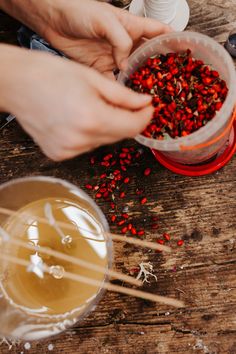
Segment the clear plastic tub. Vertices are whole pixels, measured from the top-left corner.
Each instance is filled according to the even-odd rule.
[[[137,141],[146,146],[159,151],[170,160],[183,164],[197,164],[208,160],[218,153],[226,143],[229,137],[233,122],[232,114],[236,101],[236,74],[234,64],[230,56],[222,46],[208,36],[199,33],[191,32],[174,32],[168,34],[162,35],[146,42],[140,47],[130,56],[127,71],[119,73],[118,81],[124,85],[130,74],[131,74],[145,62],[150,56],[172,52],[182,52],[190,48],[194,57],[202,60],[219,72],[221,78],[226,81],[229,91],[225,101],[221,109],[211,121],[197,131],[185,137],[175,139],[159,140],[148,138],[142,135],[136,137]]]

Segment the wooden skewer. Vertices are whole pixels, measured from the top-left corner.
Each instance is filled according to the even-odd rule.
[[[147,248],[160,251],[171,252],[171,248],[167,246],[152,242],[149,241],[136,239],[131,237],[127,237],[122,235],[115,234],[108,232],[104,231],[105,235],[112,238],[112,240],[120,242],[125,242],[131,244],[136,245],[140,247]],[[63,228],[67,228],[69,230],[78,231],[78,229],[85,231],[93,235],[99,235],[99,233],[95,231],[89,230],[79,226],[75,226],[64,222],[57,221],[57,225],[58,225]],[[17,211],[13,211],[5,208],[0,207],[0,213],[10,216],[15,216],[20,217]],[[51,224],[49,222],[46,218],[34,216],[35,220],[42,223],[49,224]],[[27,213],[24,213],[25,216],[27,216]],[[82,236],[78,236],[82,238],[84,237]],[[98,240],[94,239],[92,240],[96,241]]]
[[[8,241],[9,243],[34,251],[46,254],[70,263],[98,272],[103,274],[107,274],[110,276],[118,279],[124,281],[133,285],[140,286],[142,285],[142,282],[132,277],[118,272],[113,270],[110,270],[106,268],[81,259],[76,257],[70,256],[61,252],[55,251],[46,247],[33,245],[15,238],[14,237],[10,237]]]
[[[64,278],[83,283],[89,285],[103,288],[108,290],[144,299],[177,307],[184,307],[184,302],[174,299],[153,294],[143,291],[137,290],[116,285],[112,284],[108,282],[101,283],[100,281],[96,280],[90,278],[65,271],[63,274]],[[2,259],[21,266],[28,267],[31,263],[22,259],[2,253],[0,255],[0,259]],[[47,273],[51,274],[50,267],[44,264],[43,266],[43,271],[47,272]]]

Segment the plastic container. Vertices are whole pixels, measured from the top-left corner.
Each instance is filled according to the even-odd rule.
[[[194,57],[202,60],[219,72],[221,78],[226,81],[229,91],[225,101],[221,109],[211,121],[197,131],[185,137],[174,139],[170,138],[162,141],[149,138],[139,135],[136,138],[137,141],[146,146],[159,151],[169,160],[177,163],[190,165],[202,163],[210,159],[220,151],[225,145],[229,138],[233,123],[233,118],[232,114],[236,100],[236,74],[234,64],[230,56],[222,46],[208,36],[193,32],[174,32],[168,34],[162,35],[146,42],[140,47],[130,56],[127,71],[119,73],[118,81],[124,85],[130,74],[131,74],[145,62],[149,57],[160,54],[165,54],[169,52],[182,52],[190,48]]]

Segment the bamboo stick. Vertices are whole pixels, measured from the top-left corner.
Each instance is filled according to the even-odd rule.
[[[30,250],[46,254],[67,262],[98,272],[103,274],[107,274],[110,276],[118,279],[124,281],[133,285],[140,286],[142,285],[142,282],[132,277],[125,274],[123,274],[113,270],[110,270],[106,268],[92,263],[81,259],[76,257],[70,256],[61,252],[56,251],[48,248],[47,247],[32,245],[28,243],[12,237],[10,237],[8,241],[8,242],[17,246],[26,248]]]
[[[121,293],[139,298],[172,306],[177,307],[184,307],[184,302],[174,299],[153,294],[143,291],[124,287],[117,285],[112,284],[108,282],[101,283],[100,281],[96,280],[83,276],[65,271],[63,274],[64,278],[83,283],[89,285],[106,289],[110,291]],[[31,265],[31,263],[20,258],[1,253],[0,255],[0,259],[2,259],[21,266],[27,267]],[[50,267],[44,264],[42,266],[44,271],[50,274]]]
[[[125,242],[131,244],[136,245],[140,247],[147,248],[160,251],[171,252],[171,248],[167,246],[144,240],[140,240],[135,238],[125,236],[112,233],[104,231],[104,235],[105,235],[112,238],[112,240],[120,242]],[[78,231],[78,229],[85,231],[93,235],[99,235],[99,233],[95,231],[89,230],[79,226],[75,226],[64,222],[57,221],[57,224],[61,227],[66,228],[69,230]],[[21,218],[18,213],[17,211],[12,211],[12,210],[0,207],[0,213],[6,215],[11,216],[15,216]],[[46,218],[34,216],[36,221],[43,223],[50,224],[48,220]],[[77,237],[82,237],[83,239],[83,236],[79,236]],[[94,239],[92,240],[96,241],[98,240]],[[24,215],[27,216],[26,212]]]

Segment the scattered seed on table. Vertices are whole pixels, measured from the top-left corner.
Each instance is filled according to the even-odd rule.
[[[147,202],[147,198],[145,197],[141,199],[141,203],[142,205],[146,203]]]

